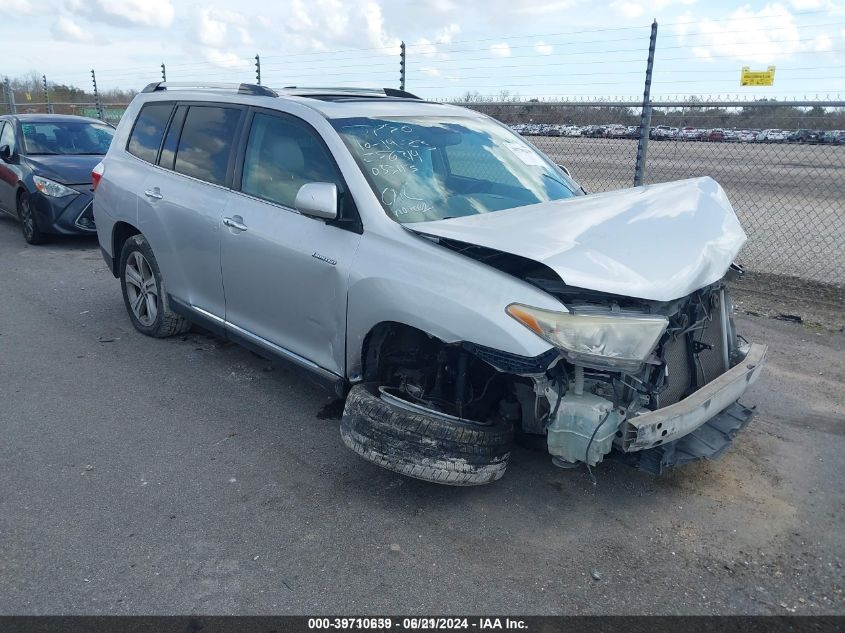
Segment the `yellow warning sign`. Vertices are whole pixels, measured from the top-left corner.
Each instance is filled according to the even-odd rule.
[[[751,71],[749,67],[742,67],[741,71],[740,86],[772,86],[773,84],[775,72],[775,66],[769,66],[766,71]]]

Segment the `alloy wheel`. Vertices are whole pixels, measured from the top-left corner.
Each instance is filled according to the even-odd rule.
[[[19,213],[19,217],[24,235],[27,241],[31,241],[35,231],[35,226],[29,199],[25,196],[20,197]]]
[[[124,277],[130,307],[137,320],[145,327],[152,326],[156,319],[158,312],[158,301],[159,291],[155,276],[149,262],[141,252],[133,251],[129,256],[126,263]]]

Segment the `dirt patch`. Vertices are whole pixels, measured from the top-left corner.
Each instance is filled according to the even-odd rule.
[[[790,276],[762,273],[746,272],[742,279],[731,284],[731,291],[737,310],[745,314],[801,323],[809,328],[835,332],[845,331],[845,287],[837,284],[826,284]]]

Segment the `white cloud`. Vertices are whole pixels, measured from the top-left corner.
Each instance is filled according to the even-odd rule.
[[[746,63],[771,63],[801,50],[800,33],[792,15],[783,5],[775,4],[766,6],[755,12],[746,6],[734,11],[727,20],[718,21],[703,19],[689,29],[688,36],[694,44],[693,53],[698,58],[705,59],[717,55],[721,57],[729,56]]]
[[[92,35],[75,22],[69,18],[64,16],[60,16],[51,28],[51,33],[56,40],[70,42],[87,42],[92,39]]]
[[[826,4],[825,0],[789,0],[790,6],[796,10],[802,11],[809,10],[820,9]]]
[[[210,63],[221,68],[236,70],[245,70],[252,67],[252,62],[241,57],[234,53],[206,47],[200,49],[202,56]]]
[[[453,23],[446,26],[436,32],[435,39],[438,43],[447,44],[451,43],[455,35],[457,35],[461,30],[459,26]]]
[[[554,13],[571,8],[575,2],[572,0],[558,0],[560,1],[543,2],[539,4],[530,2],[516,9],[515,12],[520,13],[529,13],[534,15]]]
[[[492,54],[497,57],[511,57],[511,50],[509,44],[505,42],[499,42],[501,43],[492,44],[489,49]]]
[[[537,53],[541,55],[553,55],[554,49],[552,45],[547,44],[542,41],[538,41],[540,42],[535,43],[534,48]]]
[[[428,58],[432,58],[438,55],[438,47],[427,38],[421,38],[411,45],[411,49],[407,52],[416,56],[420,56]]]
[[[169,27],[174,21],[175,11],[171,0],[68,0],[67,7],[71,12],[94,21],[98,21],[121,26]]]
[[[639,17],[644,14],[646,9],[652,12],[656,13],[674,5],[690,5],[695,4],[698,0],[651,0],[647,2],[632,0],[617,0],[610,4],[611,8],[617,10],[624,18],[631,19]]]
[[[383,54],[397,55],[399,51],[400,38],[389,32],[379,3],[374,0],[293,0],[286,9],[290,12],[279,24],[280,29],[286,30],[291,38],[292,48],[313,51],[330,50],[337,47],[360,48],[380,48]]]
[[[420,68],[420,72],[425,75],[431,77],[438,77],[441,75],[440,71],[434,68],[424,66]]]
[[[194,31],[198,42],[208,47],[223,48],[244,44],[248,44],[252,42],[248,29],[249,21],[247,17],[237,12],[212,8],[202,8],[196,16]]]
[[[816,52],[825,52],[830,51],[833,47],[833,41],[829,36],[825,34],[817,35],[812,42],[812,50]]]
[[[639,3],[626,0],[618,0],[610,4],[610,7],[618,11],[624,18],[631,19],[638,17],[643,14],[644,7]]]
[[[6,15],[13,17],[16,15],[28,15],[34,13],[34,7],[31,0],[4,0],[4,18]]]

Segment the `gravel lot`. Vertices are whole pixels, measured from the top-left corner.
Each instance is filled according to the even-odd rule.
[[[724,187],[750,237],[740,260],[754,271],[798,276],[828,283],[845,283],[845,146],[790,144],[687,142],[678,141],[651,141],[648,145],[646,183],[652,183],[706,175],[713,177]],[[556,162],[568,166],[574,177],[590,191],[602,191],[632,186],[637,140],[613,139],[526,137]]]
[[[44,247],[26,247],[15,222],[0,218],[0,429],[0,614],[270,613],[387,612],[651,613],[844,614],[845,498],[843,459],[845,440],[845,335],[760,317],[738,320],[745,337],[770,344],[770,367],[746,399],[759,405],[759,415],[720,462],[695,465],[660,479],[611,463],[599,465],[595,487],[584,472],[556,470],[546,455],[517,448],[505,479],[491,486],[467,489],[445,488],[397,476],[366,463],[342,446],[326,395],[301,378],[224,341],[196,332],[169,340],[150,340],[134,332],[124,311],[117,283],[106,270],[94,241],[63,241]]]

